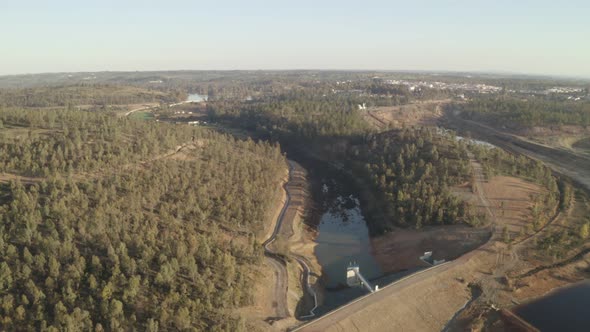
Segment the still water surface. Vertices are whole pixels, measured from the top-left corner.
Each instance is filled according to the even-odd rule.
[[[322,268],[323,280],[325,287],[323,304],[316,310],[316,314],[321,316],[325,313],[369,293],[366,289],[359,287],[346,287],[346,269],[350,262],[357,262],[364,277],[370,281],[373,287],[377,285],[381,288],[393,282],[422,269],[422,267],[387,275],[383,274],[375,259],[372,255],[372,249],[368,229],[360,203],[354,190],[351,186],[346,185],[346,179],[326,176],[318,179],[322,189],[318,196],[317,206],[320,210],[320,214],[316,241],[315,254]]]
[[[317,228],[318,233],[316,240],[315,254],[322,268],[322,276],[325,289],[324,303],[316,310],[316,314],[321,315],[342,305],[368,293],[363,287],[354,287],[350,288],[346,286],[346,270],[350,262],[358,263],[362,274],[373,283],[383,285],[386,281],[374,279],[383,276],[380,269],[371,253],[371,246],[368,229],[359,202],[351,188],[343,184],[342,179],[338,180],[329,178],[321,178],[322,190],[317,196],[318,200],[316,205],[320,210],[319,222]]]
[[[528,322],[542,331],[552,332],[571,331],[590,331],[590,279],[568,287],[557,290],[541,298],[520,306],[514,309],[515,313]]]
[[[371,253],[371,245],[367,226],[361,210],[359,200],[352,194],[345,192],[333,183],[329,185],[324,183],[322,195],[322,207],[323,213],[320,219],[316,241],[315,253],[323,270],[325,285],[329,288],[336,288],[346,285],[346,270],[350,262],[355,262],[359,265],[361,273],[369,280],[380,276],[381,272]]]

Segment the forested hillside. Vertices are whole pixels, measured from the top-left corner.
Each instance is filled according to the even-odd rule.
[[[332,95],[328,96],[308,91],[298,91],[267,98],[263,101],[255,101],[250,103],[228,104],[223,102],[209,103],[209,113],[216,121],[226,121],[234,125],[250,129],[282,139],[300,139],[311,140],[324,137],[339,137],[363,134],[369,127],[356,110],[359,100],[352,97]]]
[[[192,130],[171,126],[162,126],[152,122],[144,122],[121,119],[98,113],[61,110],[50,111],[12,109],[0,111],[0,171],[5,171],[20,175],[35,176],[49,175],[58,172],[87,172],[105,168],[110,168],[134,162],[163,153],[182,143],[190,141],[193,134]]]
[[[470,168],[465,146],[449,134],[438,132],[433,128],[420,128],[386,132],[369,138],[361,144],[351,146],[348,155],[362,181],[369,184],[372,199],[367,199],[370,207],[369,211],[379,211],[381,215],[373,216],[370,225],[372,231],[379,233],[390,229],[394,226],[411,226],[417,228],[430,224],[434,225],[453,224],[465,221],[468,216],[468,210],[463,202],[452,194],[448,188],[470,179]]]
[[[130,86],[98,84],[79,84],[77,85],[53,86],[16,89],[0,89],[0,107],[44,107],[90,105],[116,105],[131,104],[153,102],[161,102],[170,103],[186,99],[186,94],[177,90],[173,90],[161,91]]]
[[[239,318],[232,315],[231,309],[247,304],[251,301],[252,277],[250,264],[260,263],[262,251],[255,235],[263,229],[267,210],[286,166],[278,147],[250,141],[240,141],[218,134],[189,127],[110,118],[101,115],[76,111],[21,111],[0,111],[3,127],[0,142],[2,160],[0,190],[0,314],[0,324],[4,330],[43,330],[50,327],[54,330],[184,330],[236,331],[246,329]],[[13,174],[34,176],[18,181]]]
[[[456,104],[451,106],[452,109],[461,111],[461,116],[467,119],[483,120],[494,125],[512,127],[516,125],[524,127],[539,126],[562,125],[575,125],[586,126],[590,125],[590,102],[584,101],[567,101],[544,98],[537,98],[519,99],[511,97],[486,97],[475,99],[465,104]]]

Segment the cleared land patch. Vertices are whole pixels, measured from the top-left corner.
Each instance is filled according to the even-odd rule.
[[[371,108],[364,113],[364,118],[375,127],[381,129],[406,127],[420,125],[420,126],[431,125],[436,125],[439,119],[442,115],[442,105],[449,101],[445,100],[433,100],[397,106],[388,106]]]
[[[421,230],[403,229],[397,229],[393,232],[377,237],[371,239],[373,249],[373,253],[382,270],[386,273],[393,273],[401,270],[410,269],[420,266],[429,266],[418,258],[427,251],[433,251],[433,257],[438,260],[442,259],[449,260],[454,259],[465,253],[470,251],[476,248],[485,242],[489,237],[490,232],[486,229],[478,229],[465,225],[452,225],[450,226],[429,226]]]
[[[465,225],[453,225],[451,226],[430,226],[421,230],[405,229],[396,229],[395,231],[372,239],[373,252],[382,269],[387,272],[392,272],[427,265],[418,258],[426,251],[433,251],[435,259],[452,260],[478,247],[487,241],[490,235],[490,229],[486,227],[482,228],[476,228]],[[543,190],[537,185],[514,177],[497,176],[482,184],[483,189],[490,203],[490,208],[496,217],[496,226],[501,231],[505,225],[511,239],[517,238],[522,230],[531,222],[529,210],[531,204],[531,195],[535,195]],[[481,204],[476,194],[472,193],[469,187],[463,186],[455,189],[455,193],[475,206],[479,213],[484,214],[486,210]]]

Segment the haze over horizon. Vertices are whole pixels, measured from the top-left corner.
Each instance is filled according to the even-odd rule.
[[[0,3],[0,28],[9,32],[4,37],[0,75],[48,72],[176,70],[230,70],[283,69],[392,70],[504,72],[523,74],[580,77],[590,78],[590,47],[586,41],[590,31],[590,3],[583,1],[557,3],[553,1],[535,1],[480,3],[469,1],[433,1],[422,5],[396,1],[324,1],[320,4],[306,0],[288,4],[266,1],[201,3],[192,1],[176,0],[166,2],[130,0],[124,3],[108,0],[88,4],[70,0],[57,0],[52,2],[34,1]]]

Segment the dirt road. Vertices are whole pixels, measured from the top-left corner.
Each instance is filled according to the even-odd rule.
[[[276,318],[284,318],[290,316],[287,298],[288,286],[288,275],[284,258],[278,254],[271,248],[271,244],[275,241],[279,233],[284,233],[281,229],[287,218],[293,219],[295,217],[294,213],[300,206],[294,206],[302,203],[292,201],[292,194],[290,190],[290,186],[293,181],[293,175],[295,171],[301,172],[301,166],[289,160],[289,173],[288,180],[283,186],[286,196],[285,202],[277,219],[271,236],[263,243],[265,254],[270,266],[275,270],[276,282],[274,289],[275,297],[276,301],[272,304],[276,309]],[[311,286],[309,281],[311,269],[303,256],[291,254],[290,257],[297,261],[301,267],[303,272],[302,279],[302,288],[313,300],[314,306],[305,317],[313,317],[317,304],[317,295]]]
[[[485,179],[482,168],[481,163],[477,161],[472,153],[468,151],[468,155],[473,172],[474,180],[475,193],[479,200],[481,205],[486,211],[488,215],[493,222],[495,219],[495,215],[490,208],[490,203],[485,195],[485,191],[483,189],[482,183],[485,182]]]
[[[149,106],[142,106],[144,107],[137,108],[129,111],[125,113],[124,114],[125,118],[133,113],[141,111],[150,110],[154,108],[155,107]]]
[[[287,301],[287,292],[288,276],[284,259],[270,248],[269,247],[276,239],[277,235],[280,231],[284,218],[286,212],[290,203],[291,197],[287,189],[287,186],[292,177],[293,168],[291,164],[289,164],[289,171],[288,180],[283,186],[286,193],[286,199],[277,219],[272,233],[268,239],[263,244],[264,249],[267,262],[274,270],[276,283],[274,286],[274,298],[273,307],[276,308],[276,318],[284,318],[289,316],[289,313]]]
[[[590,158],[581,155],[577,155],[572,152],[536,143],[515,135],[503,132],[481,123],[469,120],[465,120],[449,113],[448,118],[453,125],[463,130],[470,131],[474,137],[482,139],[507,150],[519,154],[523,154],[543,162],[555,171],[568,176],[588,189],[590,189]]]
[[[268,255],[265,257],[269,267],[270,265],[274,271],[276,283],[275,283],[273,291],[273,299],[272,307],[275,308],[275,317],[272,319],[279,319],[284,318],[289,316],[287,301],[287,277],[288,279],[286,268],[283,262],[279,259],[270,255]]]

